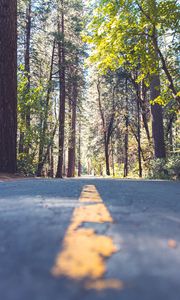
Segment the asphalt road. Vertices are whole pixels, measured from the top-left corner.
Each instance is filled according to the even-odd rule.
[[[176,182],[160,181],[143,181],[96,179],[56,180],[23,180],[0,183],[0,300],[113,300],[180,300],[180,184]],[[100,227],[97,223],[93,225],[98,234],[110,236],[117,247],[118,251],[105,260],[107,270],[104,276],[107,280],[112,278],[123,283],[123,288],[119,290],[111,288],[99,291],[85,288],[84,280],[77,281],[64,276],[54,277],[51,272],[55,259],[62,247],[67,228],[70,224],[74,209],[79,207],[79,199],[82,188],[87,185],[95,185],[114,221],[113,223],[105,223]]]

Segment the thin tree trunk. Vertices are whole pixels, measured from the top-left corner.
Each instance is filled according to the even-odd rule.
[[[149,109],[147,108],[146,93],[146,88],[144,82],[145,81],[142,81],[141,86],[141,91],[140,104],[142,115],[143,122],[146,133],[147,138],[150,145],[151,140],[149,128],[148,124],[148,120],[147,116]]]
[[[112,137],[111,139],[111,146],[112,160],[112,166],[113,176],[115,176],[115,171],[114,158],[114,147]]]
[[[173,149],[173,129],[171,126],[171,129],[169,133],[169,140],[170,150],[172,153]]]
[[[113,93],[112,97],[113,99],[112,108],[112,112],[110,120],[108,126],[107,126],[104,113],[103,110],[101,100],[100,81],[98,80],[97,88],[98,94],[98,101],[100,116],[101,116],[102,126],[104,134],[104,149],[105,153],[106,171],[106,175],[110,176],[110,172],[109,155],[109,148],[110,140],[113,130],[113,126],[115,115],[115,102],[114,98],[115,94],[115,90],[116,86],[115,85],[113,89]]]
[[[138,136],[133,127],[129,122],[129,125],[134,136],[138,144]],[[146,161],[143,150],[142,151],[141,143],[140,145],[140,149],[143,161],[145,162]]]
[[[0,3],[0,172],[8,172],[12,173],[16,172],[16,149],[17,127],[17,61],[17,0],[1,0]]]
[[[178,96],[177,95],[177,91],[175,87],[173,78],[170,73],[167,66],[165,59],[158,45],[156,34],[155,33],[152,38],[155,49],[156,52],[160,59],[162,64],[162,68],[164,71],[169,82],[169,90],[170,88],[172,92],[174,97],[178,102],[180,106],[180,97]]]
[[[27,78],[27,82],[25,92],[26,95],[29,95],[30,87],[30,49],[31,29],[31,0],[28,0],[27,6],[26,9],[26,26],[25,45],[24,57],[25,69],[25,74]],[[23,113],[22,112],[21,117],[23,121],[26,125],[26,132],[28,132],[30,127],[30,108],[29,104],[26,104],[26,109],[25,113]],[[24,153],[24,151],[27,155],[29,152],[29,146],[27,145],[25,149],[24,144],[25,133],[22,131],[20,131],[19,148],[19,153]]]
[[[60,99],[59,120],[59,145],[58,164],[56,176],[58,178],[62,178],[63,176],[63,162],[64,144],[64,140],[65,120],[65,101],[66,95],[65,90],[66,92],[65,85],[65,40],[64,36],[65,34],[65,30],[64,25],[65,27],[64,20],[64,0],[61,0],[61,29],[60,26],[60,20],[58,23],[58,29],[59,37],[61,34],[61,41],[59,41],[58,45],[59,65],[59,77],[60,95]]]
[[[81,177],[82,170],[81,159],[81,121],[79,121],[79,133],[78,148],[78,177]]]
[[[27,6],[26,13],[26,38],[25,55],[25,69],[26,75],[28,80],[26,88],[26,93],[29,94],[30,88],[30,48],[31,30],[31,0],[27,1],[29,2]],[[26,129],[28,130],[30,127],[30,107],[31,106],[27,105],[26,118]],[[27,153],[28,151],[30,149],[27,149]]]
[[[137,129],[138,145],[138,156],[139,172],[139,176],[141,179],[142,175],[142,166],[141,151],[141,128],[140,113],[140,104],[138,98],[137,100],[137,113],[138,125]]]
[[[40,138],[39,149],[39,155],[37,171],[37,176],[39,176],[40,178],[43,168],[44,164],[43,163],[44,147],[45,139],[47,128],[48,114],[49,106],[50,96],[52,89],[52,76],[54,59],[55,45],[55,40],[53,43],[52,55],[51,59],[50,72],[48,86],[47,92],[45,109],[45,113],[44,117],[42,121],[42,130]]]
[[[63,160],[63,176],[66,176],[67,175],[67,171],[66,160],[66,150],[64,146]]]
[[[75,175],[75,161],[76,143],[76,124],[77,106],[77,81],[76,77],[73,81],[73,92],[72,97],[73,95],[72,104],[72,115],[71,130],[70,135],[71,133],[70,144],[68,150],[68,171],[67,176],[70,177],[74,177]]]
[[[45,154],[44,154],[42,162],[42,163],[44,167],[45,162],[46,163],[49,151],[49,150],[52,146],[54,141],[54,137],[56,133],[57,128],[57,124],[56,124],[53,130],[52,134],[51,139],[47,147]]]
[[[146,93],[146,89],[143,81],[142,80],[141,87],[136,81],[133,77],[132,75],[131,78],[133,84],[136,91],[136,95],[137,95],[141,110],[142,117],[144,126],[146,132],[147,138],[150,144],[151,137],[150,139],[150,133],[148,124],[147,113]]]
[[[53,149],[53,145],[51,145],[50,152],[50,175],[53,179],[54,175],[54,160]]]
[[[109,144],[105,141],[104,140],[105,146],[105,154],[106,168],[106,175],[110,176],[110,172],[109,157]]]
[[[126,78],[126,107],[125,124],[125,139],[124,150],[125,154],[124,163],[124,177],[127,177],[128,175],[128,152],[129,136],[129,119],[128,102],[128,82]]]

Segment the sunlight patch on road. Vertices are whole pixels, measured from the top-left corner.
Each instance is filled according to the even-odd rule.
[[[55,276],[66,276],[72,279],[77,280],[87,279],[85,286],[86,288],[100,290],[110,288],[121,289],[123,285],[121,281],[111,279],[109,280],[104,280],[103,277],[106,271],[106,263],[105,259],[109,257],[114,253],[118,251],[111,237],[104,235],[100,235],[96,233],[93,227],[93,224],[113,223],[113,220],[107,208],[103,202],[99,194],[94,186],[85,186],[81,194],[79,201],[82,205],[82,206],[75,208],[70,225],[66,233],[63,243],[63,249],[58,255],[52,270],[52,274]],[[83,227],[86,223],[90,224],[88,228]]]

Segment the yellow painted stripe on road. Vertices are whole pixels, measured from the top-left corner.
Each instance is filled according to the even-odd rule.
[[[84,186],[84,187],[80,197],[80,202],[103,202],[95,186],[91,185],[88,185]]]
[[[106,267],[105,258],[109,257],[118,250],[117,249],[113,242],[112,238],[105,235],[98,235],[93,228],[93,223],[101,224],[106,222],[111,224],[113,220],[107,208],[101,198],[94,185],[84,187],[79,200],[82,206],[75,208],[70,225],[66,233],[63,243],[63,249],[58,255],[52,270],[52,274],[55,276],[66,276],[75,280],[81,280],[87,278],[86,287],[89,288],[101,289],[108,288],[122,288],[122,282],[115,280],[103,280],[102,278],[106,271]],[[88,223],[88,228],[82,226],[86,223]]]

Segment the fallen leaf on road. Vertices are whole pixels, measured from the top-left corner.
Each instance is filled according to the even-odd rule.
[[[168,239],[168,246],[169,248],[173,248],[173,249],[177,248],[177,242],[174,240],[170,239],[169,241]]]
[[[85,288],[88,289],[94,289],[99,291],[107,289],[118,289],[120,290],[124,288],[124,283],[122,281],[115,279],[109,279],[105,280],[101,279],[100,280],[92,281],[90,281],[85,284]]]

